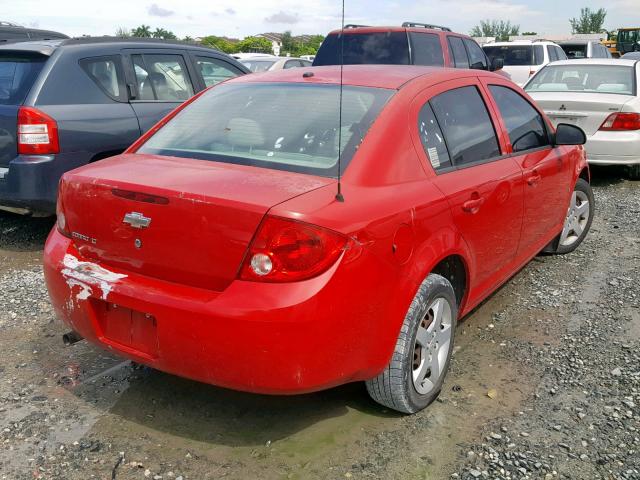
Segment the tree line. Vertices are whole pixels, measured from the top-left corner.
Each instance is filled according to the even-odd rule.
[[[240,40],[236,40],[214,35],[209,35],[199,40],[201,44],[229,54],[242,52],[273,53],[273,46],[271,41],[264,37],[250,36]],[[325,37],[321,35],[313,35],[298,37],[294,37],[290,31],[286,31],[281,36],[281,44],[280,55],[298,56],[305,55],[315,55]],[[116,32],[116,36],[124,38],[155,38],[169,40],[181,40],[189,42],[195,41],[192,37],[187,36],[180,39],[172,32],[163,28],[154,28],[144,24],[130,30],[120,27]]]
[[[603,27],[607,13],[606,9],[602,8],[595,10],[586,7],[581,9],[580,16],[576,18],[571,18],[569,22],[573,34],[608,33]],[[482,20],[479,24],[473,27],[470,34],[475,37],[494,37],[499,41],[507,41],[510,36],[516,36],[520,35],[520,25],[513,24],[509,21],[497,20]],[[536,32],[523,32],[522,35],[536,35]]]

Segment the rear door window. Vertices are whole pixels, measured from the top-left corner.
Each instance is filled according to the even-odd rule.
[[[132,56],[137,86],[139,100],[181,102],[191,97],[194,91],[186,69],[184,58],[180,55],[168,54],[137,54]]]
[[[105,94],[114,100],[125,101],[126,97],[124,83],[124,76],[122,66],[121,57],[117,55],[115,56],[110,56],[87,58],[80,60],[80,64],[84,71]]]
[[[553,47],[553,46],[548,45],[547,48],[550,62],[556,61],[558,60],[558,56],[557,53]]]
[[[430,104],[426,103],[422,108],[419,114],[418,125],[419,133],[422,145],[434,170],[439,171],[452,166],[452,164],[443,134]]]
[[[452,36],[448,36],[448,40],[451,52],[453,62],[456,68],[469,68],[469,61],[465,47],[461,38]]]
[[[240,75],[243,73],[235,66],[223,60],[211,57],[196,56],[195,61],[197,69],[200,73],[206,87],[209,87],[217,84],[221,82]]]
[[[438,66],[444,66],[444,59],[442,47],[439,36],[435,34],[422,33],[414,32],[410,32],[409,35],[411,43],[411,49],[413,60],[413,64],[417,65]]]
[[[489,89],[496,102],[507,129],[512,146],[513,152],[518,152],[538,148],[549,145],[549,140],[544,120],[537,110],[524,98],[512,89],[506,87],[494,85],[490,85]]]
[[[486,106],[476,86],[469,86],[451,90],[438,95],[429,102],[444,136],[451,160],[454,166],[462,166],[499,157],[501,153],[494,127]]]
[[[464,39],[464,45],[466,46],[469,58],[470,67],[476,69],[488,69],[487,60],[485,55],[483,51],[479,45],[473,40],[469,39]]]
[[[344,33],[344,64],[388,64],[405,65],[409,64],[409,44],[406,33],[402,31],[390,31],[386,32],[362,33]],[[334,34],[326,36],[314,60],[313,66],[332,65],[337,65],[341,63],[340,53],[342,49],[341,34]]]
[[[0,105],[18,105],[22,104],[36,79],[43,67],[48,57],[40,55],[4,54],[0,54]]]

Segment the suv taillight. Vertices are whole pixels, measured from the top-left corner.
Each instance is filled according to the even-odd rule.
[[[56,121],[46,114],[35,108],[31,107],[20,107],[18,111],[17,136],[17,150],[19,154],[34,154],[38,155],[59,153],[59,149],[58,130]]]
[[[317,226],[284,218],[267,216],[260,225],[258,231],[249,248],[239,276],[241,280],[268,282],[292,282],[308,279],[324,272],[331,267],[348,247],[351,242],[349,238],[339,233]]]
[[[605,122],[601,125],[600,130],[609,131],[623,131],[640,130],[640,113],[625,113],[617,112],[610,115]]]

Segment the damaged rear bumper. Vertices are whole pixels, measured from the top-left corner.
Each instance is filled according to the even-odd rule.
[[[234,281],[221,293],[172,283],[133,273],[116,272],[82,258],[72,241],[53,229],[45,246],[44,263],[46,283],[57,315],[73,330],[89,341],[133,360],[173,374],[232,389],[269,394],[291,394],[320,390],[351,381],[373,378],[389,361],[381,348],[370,313],[371,295],[366,288],[349,295],[344,290],[355,281],[348,268],[340,269],[340,262],[321,276],[303,282],[288,284],[274,284]]]

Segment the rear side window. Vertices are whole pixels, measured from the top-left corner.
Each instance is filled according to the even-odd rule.
[[[472,86],[450,90],[435,97],[429,102],[444,136],[453,165],[459,166],[490,159],[500,156],[500,150],[493,124],[484,102],[477,88]]]
[[[206,86],[208,87],[237,76],[242,73],[238,68],[222,60],[210,57],[196,56],[196,65],[201,75]]]
[[[193,95],[193,87],[186,71],[184,60],[181,55],[161,54],[132,55],[137,84],[139,100],[150,100],[180,102],[186,100]]]
[[[405,65],[409,64],[409,46],[406,31],[394,32],[356,33],[344,33],[344,64],[392,64]],[[337,65],[341,63],[340,53],[342,49],[342,34],[334,34],[326,36],[314,60],[313,66],[332,65]]]
[[[558,59],[561,60],[566,60],[568,59],[564,51],[560,47],[556,46],[553,47],[557,53]]]
[[[456,68],[469,68],[469,60],[467,56],[467,53],[461,38],[457,37],[449,36],[448,40],[451,51],[452,59],[454,64]]]
[[[549,45],[547,48],[550,62],[557,61],[558,59],[558,55],[554,47]]]
[[[444,60],[442,46],[438,35],[425,33],[412,32],[408,33],[411,41],[411,49],[413,60],[413,64],[417,65],[438,66],[444,66]]]
[[[535,65],[541,65],[545,62],[544,53],[544,47],[541,45],[534,45],[533,48],[533,57],[532,64]]]
[[[28,93],[45,63],[48,57],[39,55],[35,56],[16,55],[8,54],[0,54],[0,105],[19,105],[23,103]]]
[[[422,108],[419,114],[418,126],[420,138],[424,149],[434,170],[438,171],[452,166],[452,165],[442,131],[439,126],[431,105],[427,102]]]
[[[285,61],[284,69],[298,68],[302,66],[301,62],[298,60],[290,60],[286,62]]]
[[[512,147],[514,152],[524,151],[549,145],[549,140],[543,119],[536,109],[531,106],[528,101],[519,94],[509,88],[501,86],[491,85],[489,88],[496,102],[507,129]]]
[[[464,39],[464,45],[466,46],[469,58],[470,67],[476,69],[488,69],[487,61],[486,57],[484,53],[480,47],[474,40],[468,39]]]
[[[125,101],[126,99],[121,59],[120,56],[105,56],[99,57],[87,58],[80,60],[80,64],[85,72],[104,93],[114,100]]]

